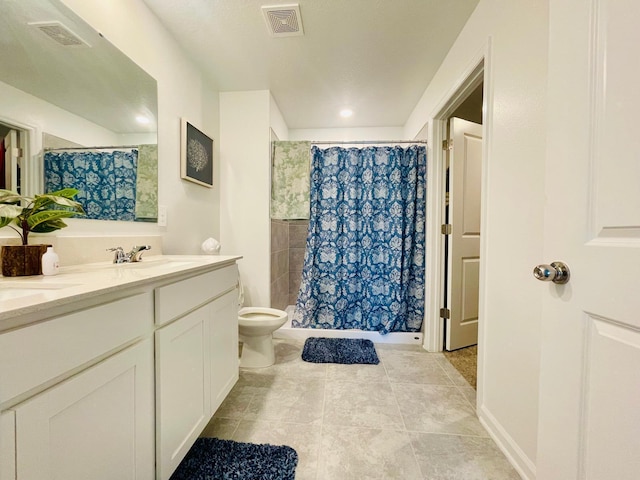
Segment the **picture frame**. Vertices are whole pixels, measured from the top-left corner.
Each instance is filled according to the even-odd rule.
[[[214,140],[207,135],[184,118],[181,118],[181,178],[188,181],[210,188],[213,188],[213,152]]]

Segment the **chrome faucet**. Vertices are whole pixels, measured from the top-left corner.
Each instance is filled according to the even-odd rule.
[[[118,264],[127,262],[124,251],[122,247],[118,246],[119,247],[108,248],[107,251],[112,251],[114,252],[114,256],[113,263]]]
[[[142,260],[142,255],[146,250],[150,250],[152,246],[148,245],[143,245],[139,246],[134,246],[130,252],[126,254],[125,254],[128,259],[129,262],[138,262]]]
[[[125,253],[122,247],[118,246],[119,247],[108,248],[107,251],[114,251],[114,256],[113,263],[119,264],[124,263],[130,263],[137,262],[141,261],[142,254],[147,250],[151,249],[151,245],[142,245],[140,246],[134,246],[130,252]]]

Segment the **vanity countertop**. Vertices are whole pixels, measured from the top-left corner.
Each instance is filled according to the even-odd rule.
[[[89,301],[96,296],[126,291],[156,282],[178,278],[185,274],[193,275],[234,264],[242,256],[204,255],[157,255],[144,257],[142,261],[134,263],[116,264],[105,262],[60,267],[59,274],[52,276],[0,277],[0,331],[37,321],[43,312],[48,312],[68,305],[74,302]],[[25,317],[24,321],[15,321],[20,317]]]

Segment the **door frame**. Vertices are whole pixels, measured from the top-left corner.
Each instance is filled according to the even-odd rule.
[[[42,133],[41,129],[35,126],[23,123],[11,118],[0,115],[0,123],[12,128],[20,132],[20,147],[23,151],[22,159],[21,178],[22,196],[33,196],[36,194],[40,194],[43,187],[43,146]]]
[[[493,112],[493,88],[491,64],[491,36],[486,43],[470,61],[451,88],[435,108],[430,121],[431,166],[427,183],[429,208],[427,214],[427,231],[428,239],[426,257],[427,265],[432,265],[427,271],[427,285],[433,286],[426,291],[426,312],[423,348],[431,352],[439,352],[443,351],[444,335],[444,322],[439,313],[444,293],[443,277],[446,266],[444,262],[444,237],[439,230],[444,220],[444,208],[446,156],[442,148],[442,142],[447,139],[447,123],[449,118],[457,108],[473,91],[479,84],[483,83],[482,127],[483,135],[483,148],[481,190],[481,216],[480,267],[478,347],[478,369],[477,392],[478,404],[482,404],[483,359],[484,351],[481,347],[484,343],[485,293],[487,254],[487,227],[488,221],[486,212],[490,166],[489,162],[491,147]]]

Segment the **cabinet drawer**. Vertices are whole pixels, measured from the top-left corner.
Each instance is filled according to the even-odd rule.
[[[0,335],[0,404],[66,373],[126,343],[151,331],[153,327],[153,307],[152,292],[147,292],[58,317],[51,320]]]
[[[165,286],[160,287],[155,290],[156,323],[161,326],[219,296],[237,285],[237,265],[232,265],[227,267],[216,270]]]

